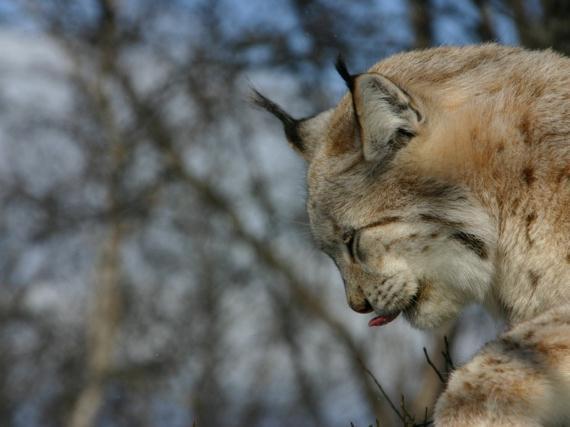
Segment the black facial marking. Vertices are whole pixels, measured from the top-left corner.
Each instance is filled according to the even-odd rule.
[[[370,228],[381,226],[392,223],[402,221],[402,218],[398,216],[386,216],[388,217],[381,218],[381,219],[368,224],[362,227],[357,231],[359,231]]]
[[[299,124],[303,121],[294,118],[286,112],[277,104],[266,97],[256,90],[252,88],[251,100],[254,104],[270,113],[279,119],[283,125],[284,131],[288,140],[301,151],[304,151],[305,147],[299,134]]]
[[[488,259],[488,251],[486,246],[484,242],[476,236],[472,234],[461,231],[455,231],[450,237],[462,244],[467,248],[474,252],[482,259]]]
[[[465,194],[464,190],[460,187],[433,179],[427,178],[418,185],[416,185],[416,194],[420,197],[430,199],[441,199],[457,201],[462,201],[466,200]]]
[[[465,227],[461,222],[451,220],[437,215],[427,213],[423,213],[419,215],[421,220],[431,223],[439,224],[452,228],[460,229]]]

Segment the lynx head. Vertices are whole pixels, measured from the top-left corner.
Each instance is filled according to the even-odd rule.
[[[352,309],[360,313],[376,312],[369,324],[373,326],[386,324],[402,312],[413,325],[422,328],[434,327],[455,316],[465,304],[484,301],[489,291],[494,253],[493,230],[488,216],[465,185],[444,179],[441,174],[431,174],[425,148],[438,142],[432,127],[441,120],[431,99],[375,71],[352,76],[340,59],[336,67],[350,90],[335,108],[309,118],[295,119],[274,103],[256,91],[253,101],[281,120],[289,143],[308,163],[308,194],[307,207],[314,239],[320,248],[333,259],[343,278],[348,303]]]

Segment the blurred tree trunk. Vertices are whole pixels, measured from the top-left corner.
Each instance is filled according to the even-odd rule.
[[[90,296],[91,306],[87,326],[86,382],[75,403],[70,416],[69,427],[90,427],[94,425],[98,412],[104,401],[105,387],[114,368],[114,351],[122,314],[121,275],[121,248],[124,232],[123,218],[120,208],[122,204],[121,186],[124,165],[129,154],[126,149],[126,141],[117,122],[117,117],[112,107],[112,97],[107,91],[109,70],[114,66],[117,56],[115,8],[114,0],[99,0],[100,16],[96,35],[99,42],[101,55],[98,60],[89,64],[98,66],[98,71],[92,79],[84,74],[81,68],[81,54],[71,46],[63,34],[59,34],[59,41],[64,47],[75,67],[75,77],[84,89],[102,129],[109,157],[106,188],[109,217],[107,224],[107,235],[103,243],[100,262],[96,268],[93,292]]]
[[[496,41],[497,38],[492,20],[491,10],[491,6],[489,0],[473,0],[479,12],[479,18],[476,27],[476,32],[480,42],[489,42]]]
[[[537,49],[544,48],[551,48],[570,56],[570,3],[566,0],[543,0],[540,2],[541,8],[540,14],[535,14],[531,15],[528,10],[528,3],[523,0],[507,0],[507,10],[510,10],[519,35],[520,40],[523,45],[528,47]]]
[[[108,101],[101,90],[99,90],[101,111],[101,115],[105,120],[111,154],[111,167],[107,189],[108,195],[108,208],[110,215],[108,226],[108,234],[103,243],[100,262],[96,268],[93,292],[90,297],[91,305],[86,332],[87,340],[86,383],[78,397],[71,414],[69,427],[89,427],[94,425],[99,408],[103,402],[105,385],[113,369],[113,360],[116,336],[119,329],[122,310],[121,285],[121,245],[124,233],[124,229],[119,209],[120,203],[119,186],[120,168],[122,164],[124,154],[122,144],[113,115],[109,111]]]
[[[433,24],[433,19],[432,12],[434,5],[432,4],[432,0],[410,0],[411,26],[415,37],[414,38],[415,41],[414,48],[421,49],[427,48],[433,45],[434,41]]]
[[[113,361],[115,342],[121,314],[120,271],[120,247],[122,236],[121,227],[119,221],[113,221],[110,227],[109,234],[102,250],[101,262],[96,275],[94,291],[92,297],[93,304],[89,319],[87,332],[88,340],[87,346],[86,383],[79,395],[70,415],[69,427],[89,427],[94,425],[98,411],[103,402],[105,385],[113,367]]]
[[[543,42],[543,46],[552,48],[560,52],[570,55],[570,2],[566,0],[542,0],[543,15],[542,26],[544,28],[545,38]]]

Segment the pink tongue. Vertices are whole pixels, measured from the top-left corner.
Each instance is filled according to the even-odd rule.
[[[382,315],[375,317],[369,321],[368,325],[369,327],[382,326],[389,323],[395,319],[399,314],[399,312],[396,312],[396,313],[388,315]]]

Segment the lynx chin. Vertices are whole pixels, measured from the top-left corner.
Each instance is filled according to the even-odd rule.
[[[491,44],[467,47],[444,47],[398,54],[381,61],[365,73],[351,74],[340,59],[336,68],[350,89],[336,107],[309,118],[295,119],[257,91],[253,100],[281,120],[289,143],[308,163],[308,211],[315,243],[334,260],[343,278],[348,305],[358,313],[374,313],[370,326],[386,325],[400,314],[417,328],[433,328],[455,317],[467,304],[481,303],[510,326],[503,335],[483,348],[471,361],[453,373],[435,408],[435,426],[539,426],[570,425],[570,60],[552,51],[533,51]]]

